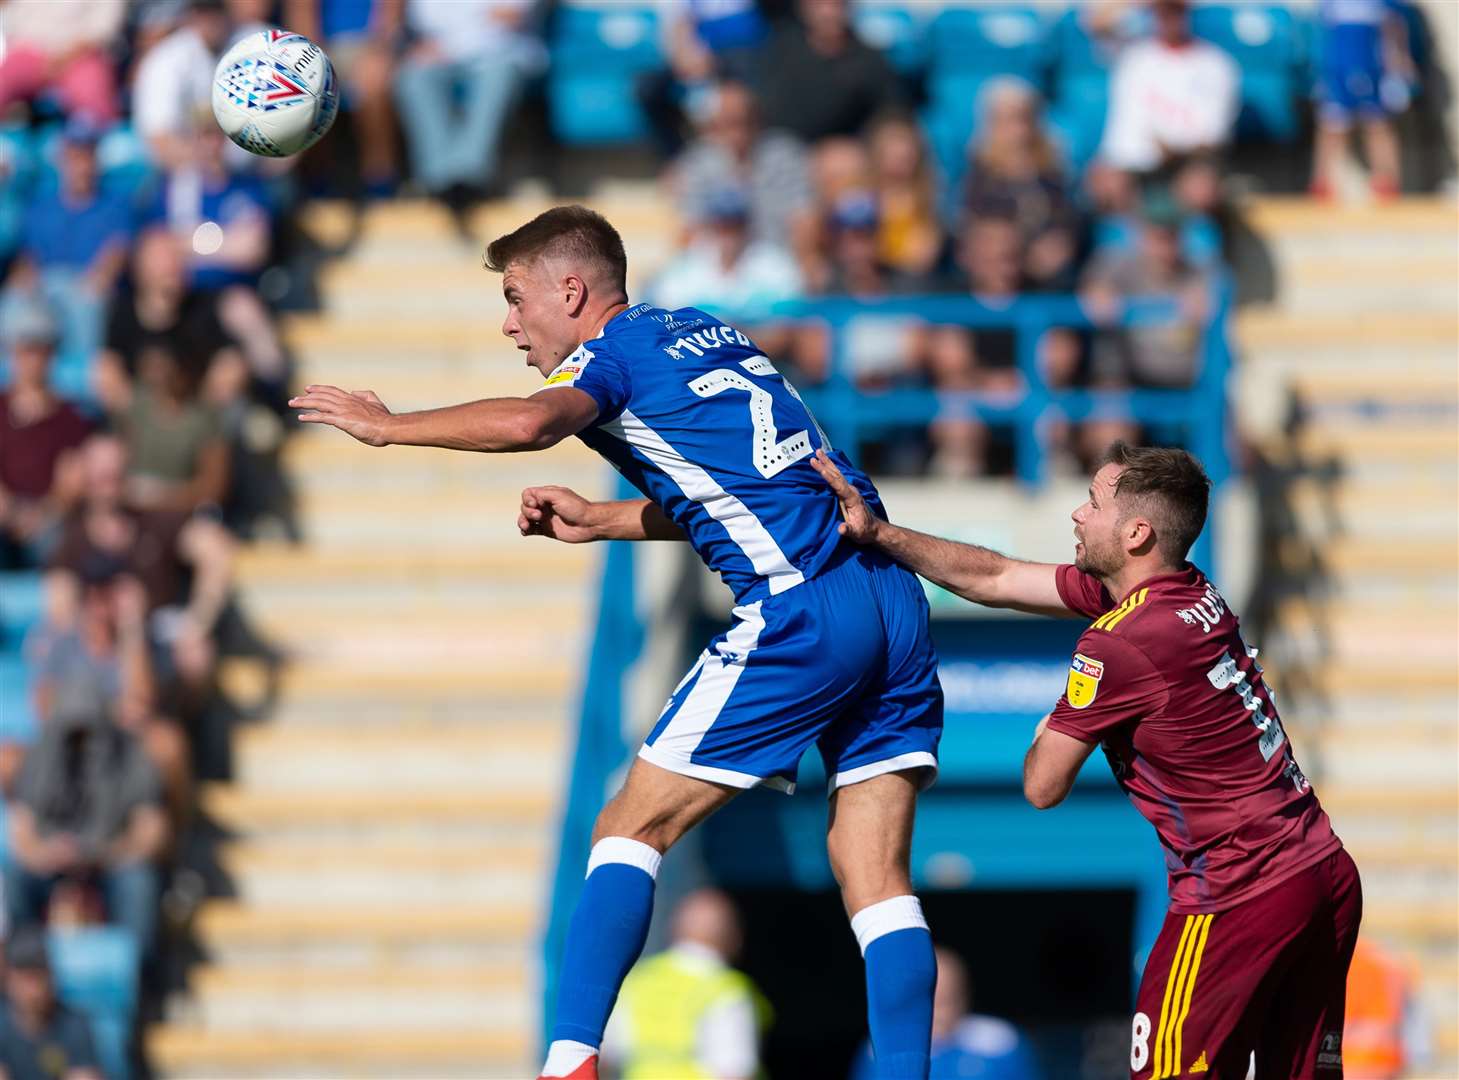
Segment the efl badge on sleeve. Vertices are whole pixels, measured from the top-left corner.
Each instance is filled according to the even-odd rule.
[[[1104,671],[1104,663],[1076,652],[1071,662],[1066,694],[1069,705],[1076,710],[1088,707],[1095,699]]]

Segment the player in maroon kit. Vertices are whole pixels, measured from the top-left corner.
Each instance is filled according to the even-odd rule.
[[[1024,767],[1025,795],[1040,810],[1063,801],[1087,757],[1100,743],[1120,785],[1158,832],[1169,868],[1170,911],[1145,967],[1132,1028],[1131,1076],[1143,1080],[1191,1076],[1242,1080],[1253,1053],[1260,1078],[1340,1078],[1345,986],[1361,913],[1360,878],[1293,755],[1255,653],[1242,640],[1236,615],[1186,555],[1204,525],[1210,483],[1196,460],[1184,451],[1116,445],[1092,480],[1088,500],[1073,513],[1077,542],[1074,565],[1033,564],[895,526],[874,516],[823,456],[815,465],[842,501],[846,537],[879,547],[908,568],[960,595],[984,605],[1094,619],[1078,641],[1063,696],[1039,726]]]

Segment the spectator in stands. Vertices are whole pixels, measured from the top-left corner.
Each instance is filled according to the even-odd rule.
[[[1114,319],[1132,299],[1175,297],[1179,310],[1174,322],[1102,331],[1095,336],[1092,376],[1096,386],[1123,387],[1184,388],[1192,385],[1199,371],[1201,335],[1210,312],[1212,283],[1208,270],[1192,264],[1181,252],[1181,213],[1172,200],[1152,200],[1146,206],[1138,247],[1133,251],[1108,251],[1097,256],[1086,273],[1080,292],[1087,309],[1098,322]]]
[[[744,83],[752,82],[757,69],[757,50],[769,30],[755,0],[673,0],[660,6],[664,26],[663,50],[668,62],[664,68],[642,75],[637,88],[638,98],[648,118],[656,144],[666,159],[682,150],[686,108],[691,112],[705,108],[705,99],[712,96],[716,79],[730,79]]]
[[[1056,149],[1043,126],[1039,94],[1030,85],[1013,77],[993,81],[979,100],[982,117],[976,141],[970,146],[970,165],[964,188],[964,211],[972,217],[1011,217],[1018,225],[1025,254],[1023,272],[1030,288],[1065,291],[1072,287],[1082,228],[1075,196]]]
[[[893,270],[912,275],[930,275],[944,252],[944,238],[938,215],[938,193],[936,177],[921,128],[910,114],[896,112],[883,115],[873,124],[868,139],[880,223],[877,244],[880,261]]]
[[[901,92],[897,76],[881,53],[859,40],[851,24],[848,0],[797,0],[797,20],[785,22],[771,37],[763,58],[761,90],[763,112],[781,126],[811,144],[832,135],[860,135],[874,115],[900,102]]]
[[[1154,35],[1151,39],[1131,44],[1121,54],[1112,73],[1109,107],[1100,155],[1106,163],[1118,169],[1146,176],[1175,174],[1189,157],[1219,153],[1231,139],[1239,104],[1239,72],[1233,59],[1221,50],[1192,36],[1188,0],[1153,0]]]
[[[86,567],[87,577],[77,577],[55,570],[51,588],[71,590],[78,613],[72,625],[48,628],[40,634],[34,651],[36,713],[42,722],[87,710],[93,702],[105,702],[111,721],[138,739],[160,774],[176,824],[183,822],[191,801],[190,760],[187,739],[177,721],[159,714],[147,625],[149,612],[146,590],[138,579],[118,572],[116,565],[98,562]]]
[[[59,626],[71,625],[78,616],[79,595],[74,581],[121,572],[140,580],[145,590],[162,709],[171,715],[188,716],[210,685],[216,651],[212,640],[215,627],[226,605],[231,584],[234,543],[224,527],[208,517],[138,505],[128,497],[129,464],[125,444],[114,435],[95,435],[82,447],[83,495],[67,520],[48,567],[70,575],[51,578],[50,618]]]
[[[109,51],[122,27],[126,10],[123,0],[74,0],[66,4],[61,18],[54,0],[9,0],[4,9],[5,50],[0,63],[0,113],[7,113],[16,103],[31,102],[43,95],[53,95],[64,113],[100,126],[112,125],[120,117],[115,73]]]
[[[1017,337],[1012,328],[981,328],[971,331],[959,326],[936,327],[928,333],[926,358],[928,382],[938,391],[975,394],[1010,400],[1025,386],[1018,368]],[[1023,246],[1019,226],[1011,217],[968,217],[959,243],[959,261],[966,275],[968,295],[991,308],[1008,307],[1023,290]],[[933,445],[932,472],[940,477],[965,478],[988,472],[989,429],[975,416],[948,413],[934,422],[929,430]]]
[[[124,197],[101,190],[95,146],[101,132],[88,120],[77,116],[67,123],[61,142],[58,185],[40,189],[27,209],[20,255],[12,269],[9,283],[11,295],[42,295],[62,320],[61,347],[67,355],[91,357],[99,344],[104,306],[124,265],[133,223],[130,209]]]
[[[354,122],[354,131],[359,144],[359,176],[367,198],[384,198],[392,195],[398,182],[397,127],[392,92],[396,71],[396,48],[403,29],[404,0],[284,0],[284,25],[324,46],[345,92],[344,100]]]
[[[1320,199],[1331,199],[1335,192],[1335,175],[1345,155],[1353,120],[1361,121],[1373,195],[1380,200],[1394,199],[1400,192],[1400,151],[1391,116],[1404,110],[1417,76],[1410,49],[1403,0],[1319,0],[1317,10],[1319,31],[1318,128],[1314,146],[1311,193]]]
[[[227,493],[229,478],[229,449],[216,411],[198,399],[197,381],[172,346],[158,343],[146,348],[140,356],[138,377],[130,406],[118,425],[126,440],[131,467],[127,482],[129,502],[140,508],[186,512],[221,505]]]
[[[843,199],[859,196],[875,189],[875,174],[868,145],[860,138],[837,136],[822,140],[815,148],[811,160],[811,179],[815,202],[806,235],[799,243],[797,252],[808,291],[822,294],[829,289],[834,270],[830,262],[834,210]]]
[[[1404,960],[1367,937],[1359,937],[1348,973],[1345,1018],[1342,1040],[1343,1073],[1354,1080],[1398,1080],[1402,1076],[1424,1075],[1431,1044],[1430,1024],[1415,990],[1415,973]]]
[[[709,1076],[721,1080],[752,1080],[759,1075],[759,1042],[771,1019],[768,1005],[749,978],[731,966],[741,947],[742,935],[737,912],[729,898],[715,889],[701,889],[686,896],[673,914],[670,949],[640,961],[625,980],[603,1041],[600,1058],[626,1078],[644,1075],[671,1077]]]
[[[524,78],[543,64],[543,45],[531,27],[532,0],[459,0],[449,3],[409,0],[405,16],[416,41],[406,54],[396,81],[397,105],[404,122],[415,177],[432,195],[444,195],[457,206],[496,180],[500,138],[505,120]]]
[[[803,288],[794,258],[782,247],[755,238],[751,224],[751,204],[742,189],[727,187],[707,198],[700,208],[701,219],[693,241],[661,274],[653,290],[654,302],[668,309],[700,305],[727,319],[752,323],[767,318],[774,303],[799,297]],[[760,347],[771,348],[764,340]]]
[[[955,1080],[972,1076],[983,1080],[1038,1080],[1041,1074],[1029,1043],[1015,1026],[1004,1019],[972,1012],[972,988],[965,965],[957,954],[941,946],[935,950],[937,964],[937,980],[933,1005],[932,1050],[929,1080]],[[875,1073],[869,1045],[859,1054],[853,1067],[852,1080],[871,1080]]]
[[[0,1001],[0,1075],[9,1080],[103,1080],[91,1030],[85,1018],[57,1001],[52,980],[45,931],[37,925],[17,926],[5,944],[4,997]]]
[[[254,286],[267,263],[271,240],[271,204],[265,187],[256,177],[231,171],[224,156],[229,143],[209,111],[195,114],[189,162],[168,172],[151,215],[153,222],[164,223],[183,241],[190,253],[189,269],[193,285],[205,291],[218,292],[235,285]]]
[[[797,249],[813,241],[813,195],[807,157],[799,141],[784,131],[763,131],[756,102],[747,85],[725,80],[714,89],[712,106],[705,109],[698,136],[688,147],[675,168],[674,178],[681,214],[691,228],[708,219],[708,203],[719,196],[728,184],[739,188],[748,200],[749,226],[755,243]]]
[[[202,112],[210,112],[213,72],[229,40],[230,24],[223,0],[187,0],[187,16],[179,27],[146,52],[137,67],[133,91],[133,122],[138,133],[147,141],[155,161],[166,170],[182,168],[191,161],[194,147],[195,118]]]
[[[249,361],[222,322],[219,298],[190,287],[180,240],[166,228],[154,228],[143,233],[134,249],[130,285],[113,302],[109,315],[104,346],[97,359],[94,375],[97,395],[104,408],[114,416],[123,415],[132,404],[133,385],[143,353],[153,345],[172,349],[202,388],[203,399],[221,410],[236,402],[248,388]],[[270,362],[280,350],[271,326],[265,321],[268,337],[264,354]]]
[[[47,310],[33,303],[14,308],[3,329],[11,358],[11,384],[0,392],[0,568],[20,568],[38,565],[56,540],[62,517],[78,495],[78,463],[75,452],[94,426],[74,405],[59,398],[50,387],[49,373],[58,331]]]
[[[108,920],[130,930],[147,956],[155,936],[159,877],[154,863],[168,844],[168,828],[157,772],[137,737],[111,722],[105,700],[83,702],[77,698],[68,702],[71,711],[55,710],[21,765],[15,800],[9,805],[10,847],[6,862],[6,903],[14,925],[42,920],[57,888],[83,912],[90,903],[90,891],[98,887]]]
[[[824,290],[827,295],[870,301],[928,291],[926,278],[892,269],[880,256],[881,220],[876,196],[867,190],[842,195],[830,213],[828,263],[832,272]],[[911,362],[921,336],[915,319],[900,316],[860,315],[845,326],[842,359],[846,366],[844,373],[862,387],[884,388],[911,373]],[[803,378],[809,383],[823,382],[830,375],[829,333],[816,323],[801,327],[796,334],[795,362]]]

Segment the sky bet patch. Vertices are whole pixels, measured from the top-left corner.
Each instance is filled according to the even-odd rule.
[[[1104,673],[1104,663],[1076,652],[1072,660],[1068,678],[1066,694],[1070,706],[1075,709],[1087,708],[1094,700],[1098,690],[1099,683]]]

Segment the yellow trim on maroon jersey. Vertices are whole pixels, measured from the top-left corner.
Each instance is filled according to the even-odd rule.
[[[1143,588],[1132,594],[1118,606],[1096,619],[1090,628],[1110,631],[1146,600],[1149,592],[1148,588]]]
[[[1183,1025],[1190,1011],[1195,983],[1214,914],[1187,916],[1171,967],[1163,1000],[1152,1056],[1152,1080],[1168,1080],[1181,1074]]]

